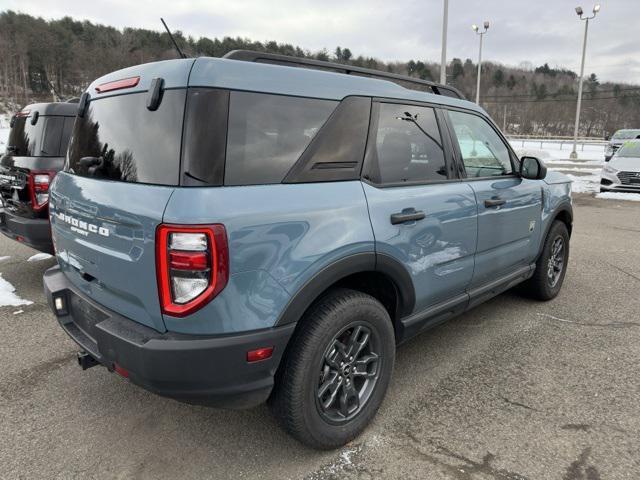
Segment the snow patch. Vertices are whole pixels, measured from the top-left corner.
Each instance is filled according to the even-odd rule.
[[[2,278],[2,274],[0,274],[0,306],[10,306],[29,305],[34,302],[27,300],[21,298],[15,294],[15,289],[11,283]]]
[[[593,175],[578,176],[570,174],[566,174],[568,178],[572,181],[572,193],[591,193],[599,191],[600,185],[600,175]]]
[[[27,261],[30,262],[46,260],[52,258],[52,255],[45,253],[38,253],[28,258]]]
[[[633,201],[640,202],[640,193],[612,192],[605,192],[596,194],[596,198],[601,199],[610,200],[614,200]]]
[[[10,256],[0,256],[0,261],[2,261],[6,260],[10,258]]]

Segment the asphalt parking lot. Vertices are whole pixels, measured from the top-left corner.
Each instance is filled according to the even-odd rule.
[[[640,479],[640,203],[596,199],[576,194],[570,265],[561,295],[550,303],[539,303],[509,292],[400,347],[392,384],[378,416],[362,437],[337,452],[317,452],[299,445],[280,430],[265,406],[250,411],[225,411],[181,404],[146,392],[99,367],[82,373],[75,360],[76,346],[57,325],[42,295],[41,275],[54,261],[25,261],[36,252],[0,237],[0,256],[11,257],[0,262],[1,276],[15,286],[18,296],[34,301],[34,305],[0,308],[0,478],[298,478],[321,479],[337,478],[520,479]]]

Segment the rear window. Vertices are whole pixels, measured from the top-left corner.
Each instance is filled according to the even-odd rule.
[[[186,93],[185,89],[165,91],[159,107],[154,112],[146,108],[147,92],[122,95],[91,100],[84,116],[76,118],[69,150],[67,171],[82,176],[129,182],[168,185],[177,185],[179,181],[181,133]]]
[[[336,101],[323,100],[244,92],[231,92],[230,96],[224,184],[229,185],[242,185],[280,183],[328,118],[337,105]]]
[[[11,130],[7,144],[7,153],[11,155],[18,156],[56,157],[64,155],[68,141],[68,129],[66,138],[64,138],[65,126],[65,119],[73,123],[73,119],[59,116],[40,116],[35,125],[31,124],[32,116],[27,117],[17,117]]]

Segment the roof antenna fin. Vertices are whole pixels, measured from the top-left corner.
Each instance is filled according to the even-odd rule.
[[[163,18],[160,18],[160,19],[166,30],[174,46],[181,58],[187,58],[187,56],[182,52],[168,27]]]

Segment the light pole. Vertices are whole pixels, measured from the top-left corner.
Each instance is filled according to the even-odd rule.
[[[581,66],[579,81],[578,100],[577,98],[576,116],[574,130],[574,136],[573,149],[570,155],[570,159],[578,159],[577,150],[577,140],[578,136],[582,98],[584,71],[588,31],[589,21],[595,18],[600,9],[600,5],[596,4],[593,8],[593,15],[589,17],[583,17],[584,12],[581,6],[576,7],[575,10],[580,19],[585,21],[584,39],[583,42]]]
[[[446,59],[447,37],[448,15],[448,0],[444,0],[443,20],[442,35],[442,48],[441,59],[440,82],[442,85],[446,84]]]
[[[475,32],[480,37],[479,50],[478,64],[477,81],[476,98],[476,102],[479,106],[480,100],[480,91],[481,69],[482,55],[483,37],[486,33],[489,27],[489,22],[485,21],[483,25],[485,31],[481,31],[477,25],[472,25],[472,28]]]

